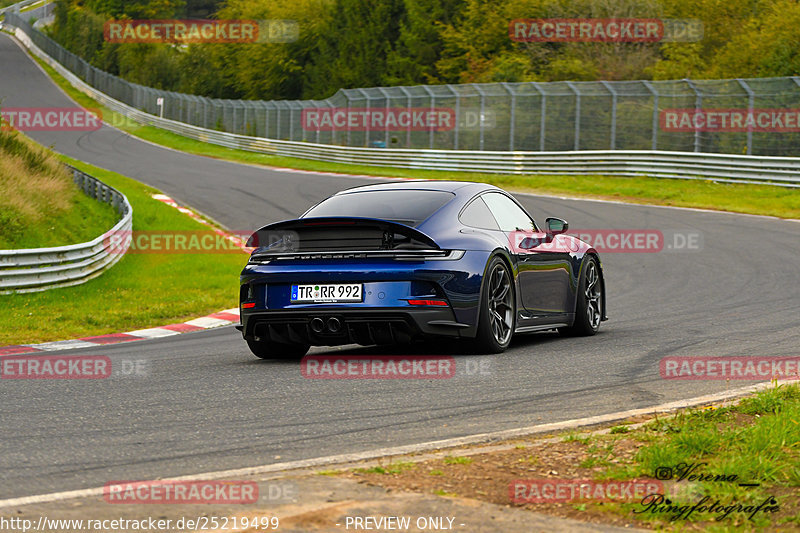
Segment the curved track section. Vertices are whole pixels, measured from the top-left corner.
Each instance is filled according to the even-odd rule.
[[[686,210],[559,199],[521,195],[520,199],[539,221],[550,215],[566,218],[573,228],[641,228],[701,233],[704,246],[701,251],[624,254],[604,254],[610,319],[593,338],[561,338],[549,333],[519,337],[505,355],[457,357],[458,373],[453,379],[422,381],[390,380],[304,380],[296,363],[255,360],[233,327],[150,341],[82,350],[76,353],[108,355],[113,361],[143,360],[147,371],[143,376],[79,381],[2,381],[0,388],[3,406],[0,463],[0,499],[97,486],[116,479],[151,479],[368,450],[639,408],[733,388],[738,383],[663,380],[659,376],[659,360],[667,355],[796,355],[800,335],[797,260],[800,249],[800,225],[790,221]],[[294,216],[329,193],[366,182],[362,179],[270,170],[183,154],[148,144],[109,127],[90,133],[31,133],[32,137],[56,150],[149,183],[236,230],[251,229],[267,222]],[[5,106],[74,106],[9,37],[0,35],[0,96]],[[482,360],[487,373],[467,373]],[[384,353],[388,350],[358,349],[359,353]],[[239,272],[230,272],[233,288]]]

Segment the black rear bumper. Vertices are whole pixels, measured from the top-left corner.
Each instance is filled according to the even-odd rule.
[[[319,309],[305,309],[301,311],[288,311],[282,310],[249,312],[243,311],[241,315],[243,338],[250,340],[270,340],[275,342],[330,346],[349,344],[371,345],[376,344],[401,344],[431,336],[460,337],[470,325],[456,323],[451,308],[444,308],[398,309],[388,308],[376,310],[331,308]]]

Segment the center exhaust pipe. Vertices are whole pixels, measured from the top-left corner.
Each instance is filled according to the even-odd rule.
[[[342,325],[340,320],[336,317],[332,317],[327,320],[327,325],[329,332],[334,333],[338,333],[341,329]]]
[[[310,327],[312,331],[318,334],[323,332],[325,325],[322,318],[316,317],[310,321]]]

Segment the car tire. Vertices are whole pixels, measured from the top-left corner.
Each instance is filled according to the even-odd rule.
[[[575,318],[572,326],[559,328],[558,332],[565,336],[591,336],[596,334],[599,329],[603,314],[603,285],[598,262],[593,256],[587,256],[580,277],[575,313]]]
[[[495,256],[488,264],[482,290],[482,294],[476,338],[476,347],[480,353],[494,354],[503,352],[509,345],[513,336],[516,315],[515,296],[515,290],[511,268],[499,257]]]
[[[266,340],[247,340],[248,347],[255,356],[261,359],[294,359],[301,358],[306,354],[309,349],[309,345],[299,344],[284,344]]]

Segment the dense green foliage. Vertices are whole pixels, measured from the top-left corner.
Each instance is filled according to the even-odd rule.
[[[56,23],[50,31],[57,40],[97,66],[132,81],[154,87],[224,98],[272,99],[324,98],[341,88],[446,83],[510,81],[669,79],[784,76],[800,74],[800,3],[794,0],[271,0],[58,0]],[[183,46],[164,44],[114,44],[103,41],[103,23],[110,18],[165,18],[208,17],[224,19],[289,19],[299,22],[300,38],[292,43],[198,44]],[[519,43],[508,37],[509,21],[520,18],[559,18],[651,17],[700,19],[704,25],[704,39],[691,43]]]

